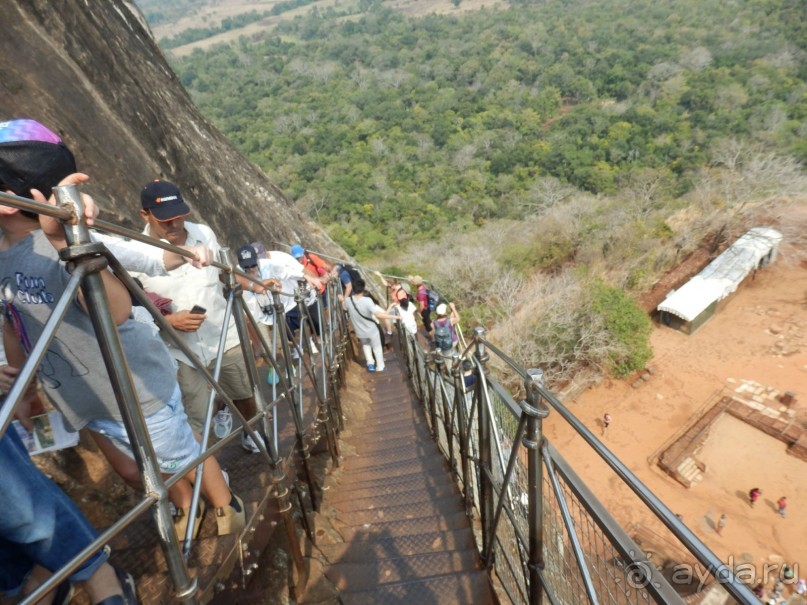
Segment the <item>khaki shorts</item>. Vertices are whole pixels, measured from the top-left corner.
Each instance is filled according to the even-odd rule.
[[[201,433],[204,424],[211,387],[201,372],[180,361],[177,378],[182,394],[182,400],[190,425],[194,432]],[[241,347],[237,346],[226,351],[223,355],[219,383],[230,398],[235,401],[249,399],[253,394],[245,364]],[[215,366],[215,361],[207,367],[212,372]]]
[[[269,347],[270,352],[274,355],[276,355],[276,351],[272,353],[273,342],[273,338],[272,334],[273,330],[273,326],[259,322],[258,325],[259,330]],[[260,353],[263,354],[263,350],[260,345],[256,345],[256,350],[260,350]],[[279,341],[276,345],[280,345]]]

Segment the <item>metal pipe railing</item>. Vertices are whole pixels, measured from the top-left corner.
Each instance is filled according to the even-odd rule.
[[[244,418],[218,384],[222,347],[229,321],[225,321],[215,367],[212,374],[177,335],[156,307],[103,244],[91,241],[78,188],[73,185],[55,188],[59,207],[0,192],[0,203],[62,220],[68,246],[59,255],[73,267],[62,297],[56,302],[39,339],[33,344],[0,412],[0,437],[6,431],[15,409],[21,401],[78,291],[82,290],[89,315],[98,337],[102,356],[113,386],[147,496],[124,516],[23,601],[27,605],[37,601],[147,510],[153,510],[176,599],[191,603],[198,602],[196,579],[190,578],[168,508],[167,490],[193,468],[201,473],[204,460],[217,452],[238,435],[237,431],[212,446],[205,448],[199,456],[170,478],[163,481],[108,303],[100,274],[108,265],[133,295],[150,313],[164,335],[186,354],[212,387],[210,402],[203,433],[205,443],[209,435],[212,404],[217,394],[261,449],[273,471],[273,488],[292,548],[292,557],[300,577],[304,576],[305,565],[296,532],[284,476],[281,471],[276,436],[265,444],[254,428],[282,398],[290,401],[299,444],[308,447],[308,437],[302,426],[302,410],[293,405],[296,383],[288,363],[286,376],[281,376],[282,394],[270,404],[264,403],[244,317],[255,322],[242,302],[236,276],[261,285],[260,281],[236,269],[230,257],[210,263],[226,276],[228,301],[225,316],[234,318],[244,349],[245,361],[259,408],[258,414],[250,419]],[[341,382],[339,373],[332,371],[338,360],[335,351],[344,349],[346,329],[332,326],[344,313],[334,296],[328,328],[331,340],[329,350],[321,355],[321,376],[332,376],[331,387],[335,391]],[[97,219],[93,227],[145,243],[190,259],[197,259],[191,251]],[[328,391],[324,383],[318,386],[313,369],[307,368],[321,409],[327,400]],[[261,344],[273,368],[279,369],[272,350],[261,337]],[[333,414],[319,414],[316,423],[334,424]],[[315,488],[310,471],[306,476],[311,483],[312,505]],[[194,489],[194,503],[199,499],[198,480]],[[185,554],[192,545],[188,539]],[[285,360],[289,360],[287,346]]]

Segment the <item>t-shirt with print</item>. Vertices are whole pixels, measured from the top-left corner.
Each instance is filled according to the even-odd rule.
[[[77,301],[72,301],[57,331],[39,368],[39,377],[44,388],[72,428],[78,430],[94,419],[103,418],[118,421],[122,419],[90,318]],[[6,250],[0,251],[0,282],[3,307],[22,322],[14,331],[32,346],[37,342],[50,315],[65,289],[70,278],[53,247],[41,230],[37,230]],[[174,392],[176,380],[171,357],[162,341],[143,323],[130,319],[117,327],[144,416],[149,416],[162,408]]]

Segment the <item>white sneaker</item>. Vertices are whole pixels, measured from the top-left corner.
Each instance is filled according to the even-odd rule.
[[[311,338],[310,341],[311,350],[312,354],[317,354],[320,352],[319,351],[313,338]]]
[[[296,348],[294,348],[291,350],[291,354],[292,360],[296,361],[299,360],[299,355]]]
[[[244,433],[241,440],[242,448],[246,451],[252,454],[256,454],[260,453],[260,449],[253,440],[248,434]]]

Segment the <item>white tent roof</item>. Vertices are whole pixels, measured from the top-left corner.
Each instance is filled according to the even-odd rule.
[[[760,260],[779,244],[782,238],[782,234],[772,228],[757,227],[750,230],[681,288],[670,293],[657,309],[677,316],[687,321],[692,321],[712,303],[721,300],[736,290],[739,285],[751,271],[758,266]]]

